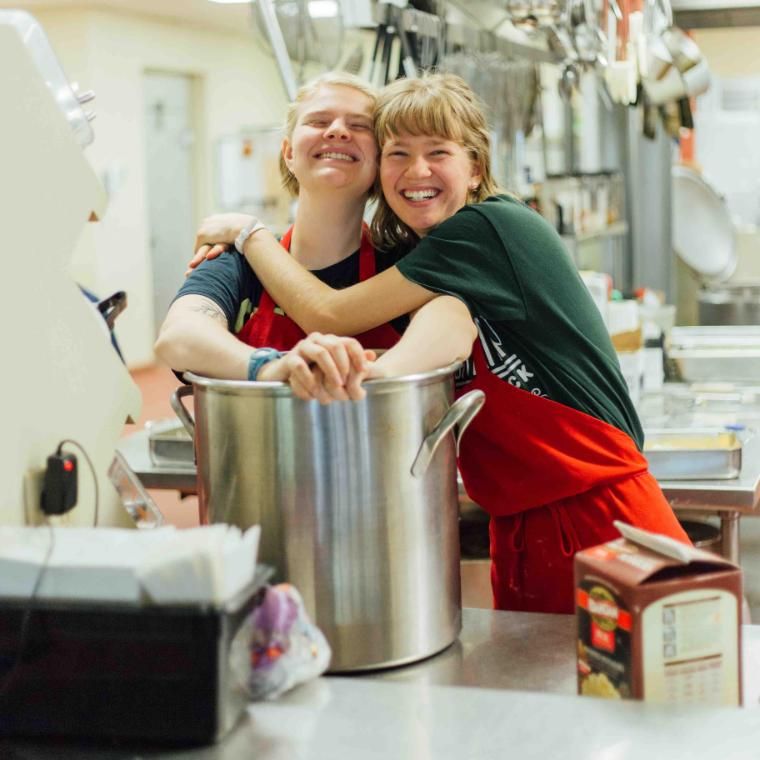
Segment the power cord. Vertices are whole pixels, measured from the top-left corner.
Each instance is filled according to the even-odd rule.
[[[19,643],[14,661],[0,686],[0,700],[4,700],[15,682],[19,672],[28,643],[29,629],[38,593],[55,544],[55,535],[52,525],[46,521],[49,532],[50,540],[41,566],[36,577],[28,604],[24,612],[19,633]]]
[[[55,545],[55,532],[50,522],[46,518],[45,523],[49,531],[49,543],[41,565],[34,582],[28,604],[24,612],[19,632],[19,642],[14,661],[6,675],[0,682],[0,700],[5,700],[17,678],[28,644],[28,640],[32,616],[41,584]],[[57,445],[56,456],[60,456],[63,450],[64,445],[69,444],[76,446],[82,453],[90,469],[93,478],[94,490],[94,514],[92,527],[96,527],[99,519],[99,489],[96,471],[91,459],[82,445],[73,439],[64,439]],[[28,515],[26,517],[28,524]]]

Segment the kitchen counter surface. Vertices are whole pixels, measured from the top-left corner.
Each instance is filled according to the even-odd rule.
[[[147,429],[143,428],[119,440],[117,448],[125,458],[130,467],[135,473],[146,488],[176,490],[188,493],[196,493],[196,470],[194,464],[183,465],[179,464],[160,466],[154,464],[150,458],[149,447],[149,434]]]
[[[663,492],[677,514],[700,512],[719,515],[721,524],[720,552],[733,562],[740,563],[739,530],[740,516],[760,516],[760,402],[760,394],[728,384],[694,385],[667,382],[661,391],[645,394],[639,406],[639,411],[645,431],[666,428],[695,429],[699,428],[722,429],[732,425],[742,442],[742,465],[739,477],[725,480],[658,480]]]
[[[0,742],[0,756],[5,760],[122,760],[142,758],[221,760],[498,760],[503,758],[580,760],[683,759],[714,757],[729,760],[757,757],[760,740],[760,626],[744,626],[744,708],[674,707],[576,697],[575,692],[575,617],[465,609],[461,639],[439,655],[417,665],[358,677],[322,677],[300,687],[272,703],[254,703],[231,733],[215,746],[181,750],[23,741]]]

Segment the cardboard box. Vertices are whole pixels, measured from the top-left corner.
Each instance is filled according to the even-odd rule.
[[[638,698],[653,702],[710,705],[741,705],[741,636],[742,574],[740,568],[714,554],[688,547],[672,539],[615,522],[624,537],[580,552],[575,556],[578,686],[578,694],[611,698]]]

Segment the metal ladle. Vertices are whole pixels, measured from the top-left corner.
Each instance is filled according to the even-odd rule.
[[[564,100],[569,102],[572,96],[573,90],[578,86],[579,80],[578,72],[575,64],[571,62],[565,63],[561,72],[558,84],[559,93]]]

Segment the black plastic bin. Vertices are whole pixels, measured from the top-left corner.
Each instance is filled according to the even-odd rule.
[[[0,736],[64,736],[190,744],[215,742],[233,726],[246,706],[246,694],[230,670],[230,647],[233,637],[255,605],[259,596],[254,585],[242,592],[221,609],[208,606],[135,606],[90,602],[36,601],[31,618],[22,659],[4,696],[0,697]],[[22,623],[28,601],[0,599],[0,682],[4,682],[17,657]]]

